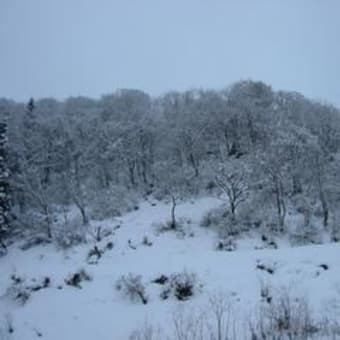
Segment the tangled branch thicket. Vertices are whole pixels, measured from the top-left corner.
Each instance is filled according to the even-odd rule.
[[[257,306],[253,312],[246,317],[241,315],[240,311],[230,297],[222,293],[215,294],[209,300],[208,304],[202,309],[193,311],[192,307],[188,309],[182,306],[173,313],[172,325],[166,329],[155,326],[147,322],[131,334],[130,340],[159,340],[163,339],[172,340],[267,340],[331,340],[340,338],[340,329],[339,314],[334,314],[333,318],[327,317],[316,317],[313,313],[307,299],[294,297],[288,290],[283,290],[269,303],[265,300]]]

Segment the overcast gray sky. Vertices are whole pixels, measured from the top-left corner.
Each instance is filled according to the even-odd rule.
[[[262,80],[279,89],[299,91],[310,97],[325,100],[340,106],[340,0],[330,0],[149,0],[0,0],[0,96],[26,101],[31,96],[36,98],[50,96],[61,98],[80,95],[95,97],[111,92],[118,88],[138,88],[153,94],[159,94],[171,89],[182,90],[194,87],[213,88],[218,89],[240,79]]]

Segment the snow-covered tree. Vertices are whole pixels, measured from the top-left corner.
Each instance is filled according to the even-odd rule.
[[[9,181],[9,172],[7,160],[8,159],[7,154],[7,125],[5,122],[1,122],[0,125],[0,245],[5,248],[4,238],[10,229],[10,204]]]
[[[241,161],[233,160],[223,164],[219,165],[217,170],[215,170],[215,179],[216,183],[224,195],[228,205],[231,216],[232,221],[236,221],[236,212],[239,205],[247,199],[249,195],[248,179],[248,175],[244,165]]]

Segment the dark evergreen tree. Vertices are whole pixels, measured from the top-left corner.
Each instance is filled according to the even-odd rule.
[[[0,245],[4,248],[6,248],[4,241],[4,238],[9,231],[10,227],[10,206],[9,183],[9,171],[7,161],[7,125],[5,122],[1,122],[0,125]]]

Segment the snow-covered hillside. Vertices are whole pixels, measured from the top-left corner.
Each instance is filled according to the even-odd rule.
[[[4,339],[31,340],[40,338],[48,340],[94,340],[128,339],[132,331],[143,326],[147,322],[163,329],[171,330],[173,315],[181,307],[192,313],[203,308],[211,297],[218,293],[224,295],[231,303],[239,321],[247,319],[267,295],[276,294],[282,289],[307,298],[317,316],[335,315],[337,299],[340,299],[339,287],[340,281],[340,244],[332,244],[291,248],[285,243],[278,249],[254,250],[261,245],[261,239],[249,238],[241,239],[239,249],[233,252],[215,251],[216,233],[212,230],[198,226],[205,212],[221,204],[219,200],[212,198],[202,198],[197,200],[180,204],[177,213],[184,223],[184,232],[157,232],[160,223],[169,219],[170,209],[169,204],[145,202],[141,204],[138,210],[129,213],[118,219],[99,222],[92,227],[101,226],[103,230],[113,230],[113,234],[107,236],[97,243],[94,239],[85,244],[63,251],[50,244],[37,246],[24,251],[16,244],[12,245],[7,256],[0,258],[0,306],[1,334]],[[160,299],[161,286],[151,281],[163,274],[168,276],[185,271],[196,275],[199,289],[193,297],[186,301],[178,301],[174,296],[164,300]],[[120,277],[129,273],[139,274],[145,286],[148,303],[132,302],[114,287]],[[47,287],[31,292],[28,301],[22,305],[13,299],[13,287],[37,287],[47,277],[51,280]],[[72,274],[82,269],[89,273],[92,279],[80,283],[79,287],[68,286],[65,282]],[[88,259],[88,253],[95,246],[103,252],[99,260]],[[13,333],[8,332],[9,325],[13,327]]]

